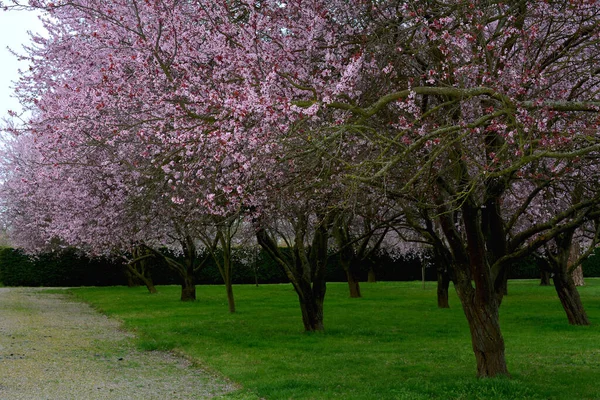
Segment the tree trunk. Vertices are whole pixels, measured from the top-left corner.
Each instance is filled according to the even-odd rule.
[[[308,285],[301,285],[301,288],[296,289],[299,299],[304,329],[307,332],[320,332],[324,331],[323,315],[324,291],[322,294],[320,290],[315,290]]]
[[[480,296],[472,286],[470,280],[461,279],[459,283],[455,282],[455,287],[460,300],[469,325],[471,335],[472,345],[476,360],[477,366],[477,376],[481,378],[488,377],[494,377],[503,375],[508,376],[509,374],[506,363],[504,342],[499,323],[499,317],[498,302],[493,298],[484,299],[486,296]]]
[[[233,290],[232,285],[232,271],[233,267],[232,258],[232,249],[231,245],[232,237],[231,225],[227,225],[219,228],[216,238],[217,238],[221,248],[221,260],[218,259],[218,254],[212,251],[213,258],[223,279],[226,290],[228,305],[228,309],[230,313],[235,313],[236,310]]]
[[[449,297],[448,289],[449,291],[450,278],[448,274],[445,270],[438,268],[437,273],[437,298],[438,308],[449,308]]]
[[[181,294],[181,300],[186,302],[191,301],[196,301],[196,289],[193,277],[193,275],[188,275],[183,277],[183,281],[181,287],[182,287]]]
[[[581,250],[580,245],[578,241],[572,241],[571,248],[569,254],[569,260],[568,264],[569,268],[576,263],[580,255]],[[585,285],[582,267],[580,265],[572,271],[571,275],[575,286],[583,286]]]
[[[589,325],[590,323],[582,304],[580,296],[571,276],[566,271],[562,270],[558,271],[555,268],[553,279],[555,289],[568,318],[569,324],[574,325]]]
[[[157,289],[155,287],[151,278],[147,277],[143,277],[141,278],[140,278],[144,284],[147,288],[150,294],[155,294],[157,293]]]
[[[358,298],[362,297],[361,294],[359,281],[354,273],[350,270],[346,270],[346,272],[348,284],[350,295],[351,298]]]
[[[329,222],[329,218],[324,218],[322,224],[315,229],[313,238],[309,251],[304,245],[304,240],[306,233],[306,219],[297,219],[295,226],[295,233],[294,244],[290,249],[290,253],[286,254],[280,250],[275,240],[269,235],[265,229],[258,229],[256,234],[258,242],[265,251],[282,267],[298,295],[304,328],[306,332],[320,332],[324,330],[323,317],[323,306],[326,290],[326,284],[325,273],[328,254],[327,249]]]
[[[543,270],[541,272],[541,277],[540,286],[550,286],[550,280],[551,274],[549,271]]]
[[[578,267],[573,270],[572,275],[573,281],[576,287],[577,286],[585,286],[585,283],[582,268],[580,264]]]
[[[125,270],[125,274],[127,281],[127,286],[131,288],[131,287],[135,287],[139,286],[139,283],[129,269],[130,268],[126,268]]]
[[[371,265],[368,271],[368,275],[367,282],[372,283],[376,283],[377,281],[375,272],[374,267],[375,266]]]
[[[463,212],[462,218],[464,226],[467,246],[464,252],[461,248],[460,261],[454,263],[454,283],[470,328],[472,345],[477,365],[477,376],[482,378],[487,377],[508,376],[509,372],[506,364],[504,340],[499,326],[499,298],[503,293],[496,288],[497,281],[487,263],[485,243],[482,232],[479,228],[480,224],[478,210],[474,205],[468,203],[462,208]],[[452,233],[452,240],[456,239],[456,233]]]
[[[351,238],[349,226],[349,222],[346,218],[339,217],[334,224],[333,235],[339,247],[339,260],[342,267],[346,274],[350,296],[352,298],[360,298],[361,296],[357,269],[358,257]]]
[[[132,263],[126,265],[128,276],[129,276],[138,280],[142,282],[147,288],[150,294],[154,294],[158,292],[157,291],[150,276],[146,271],[146,267],[141,267],[139,272]],[[143,260],[139,262],[144,262]]]
[[[235,303],[232,284],[231,279],[228,279],[228,282],[225,283],[226,290],[228,303],[228,308],[230,313],[235,313],[236,311]]]

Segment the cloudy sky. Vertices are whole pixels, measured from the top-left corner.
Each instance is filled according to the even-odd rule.
[[[4,12],[0,9],[0,120],[7,115],[8,110],[20,111],[20,107],[17,101],[12,96],[11,82],[18,80],[18,68],[27,69],[27,63],[20,62],[6,49],[9,47],[17,51],[21,51],[23,44],[28,44],[29,40],[28,31],[40,32],[43,28],[35,13],[24,11],[18,11]]]

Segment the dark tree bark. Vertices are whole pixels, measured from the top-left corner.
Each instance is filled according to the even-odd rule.
[[[359,229],[356,226],[355,215],[343,212],[338,214],[333,223],[333,235],[337,243],[339,250],[339,257],[340,263],[346,274],[351,299],[362,297],[360,289],[359,278],[359,266],[363,263],[368,263],[370,266],[368,274],[369,282],[375,282],[374,264],[372,260],[375,253],[379,250],[384,239],[390,228],[380,229],[373,226],[370,218],[362,216],[362,229],[358,238],[353,237],[352,233],[352,229]]]
[[[129,269],[129,266],[126,266],[124,272],[126,276],[127,282],[127,286],[131,288],[140,286],[140,282],[133,274]]]
[[[358,298],[362,297],[360,288],[360,284],[357,276],[355,272],[347,268],[346,273],[350,296],[352,298]]]
[[[196,288],[193,276],[187,274],[181,278],[183,279],[181,286],[181,293],[180,300],[185,302],[194,301],[196,300]]]
[[[437,275],[437,300],[438,308],[450,308],[449,303],[449,285],[452,280],[451,272],[452,268],[450,261],[452,257],[451,253],[445,248],[439,237],[435,233],[432,228],[432,224],[430,220],[428,220],[427,233],[429,233],[429,237],[433,244],[433,256],[436,267]]]
[[[504,342],[499,323],[499,308],[500,304],[495,286],[495,278],[488,263],[484,237],[478,208],[466,201],[462,206],[462,222],[465,236],[464,241],[457,229],[452,213],[447,212],[440,201],[439,219],[441,227],[449,245],[452,262],[454,285],[470,328],[472,345],[477,363],[477,377],[491,377],[509,375],[506,363]]]
[[[573,260],[573,238],[575,229],[571,229],[558,235],[554,238],[556,248],[552,250],[546,248],[546,254],[549,264],[552,269],[554,286],[562,306],[567,316],[569,324],[574,325],[589,325],[590,323],[588,319],[572,276],[572,271],[570,264]]]
[[[583,272],[581,265],[578,266],[578,267],[573,270],[571,275],[575,285],[576,286],[578,287],[585,286],[585,282]]]
[[[302,213],[294,222],[295,237],[290,250],[291,254],[286,254],[278,247],[277,243],[264,228],[259,228],[256,233],[258,242],[264,249],[284,271],[292,284],[298,296],[305,332],[320,332],[324,330],[323,317],[323,306],[326,290],[325,272],[326,268],[330,220],[329,216],[322,217],[314,232],[312,242],[308,249],[304,245],[307,232],[308,216]]]
[[[183,265],[181,269],[181,275],[183,280],[182,284],[181,301],[196,301],[196,290],[194,273],[197,259],[196,246],[192,237],[186,235],[185,241],[182,242],[182,246],[184,257]]]
[[[437,268],[437,300],[438,308],[450,308],[449,303],[449,285],[451,280],[448,271],[443,268]]]
[[[550,280],[551,276],[551,272],[546,270],[542,270],[541,273],[540,287],[541,286],[549,286],[551,285]]]
[[[157,292],[150,274],[147,262],[149,258],[153,258],[154,255],[141,246],[132,250],[133,260],[125,264],[129,276],[143,283],[147,288],[150,294],[155,294]]]
[[[455,283],[456,289],[469,325],[471,335],[472,347],[475,355],[477,366],[477,376],[482,378],[485,377],[493,377],[503,375],[509,375],[505,358],[505,350],[504,341],[499,324],[499,316],[498,303],[490,299],[486,300],[477,294],[477,290],[472,287],[470,282],[465,282],[463,278],[458,284]]]
[[[583,271],[581,265],[578,265],[576,268],[572,269],[571,275],[574,283],[576,287],[585,286],[584,276],[583,275]],[[575,264],[580,256],[581,248],[578,241],[573,241],[571,245],[570,253],[569,258],[569,267]]]
[[[375,270],[374,271],[374,266],[371,264],[368,271],[367,282],[372,283],[376,283],[377,281]]]
[[[218,267],[224,281],[228,303],[228,309],[230,313],[235,313],[236,309],[234,296],[232,282],[232,264],[233,266],[231,255],[231,237],[229,234],[220,231],[218,235],[221,244],[222,256],[222,262],[217,262]]]
[[[570,274],[563,269],[556,269],[554,272],[553,280],[555,288],[570,325],[589,325],[590,323],[582,304],[580,296],[572,278]]]
[[[357,255],[350,234],[349,220],[343,215],[339,215],[334,224],[333,235],[335,237],[339,250],[339,260],[342,267],[346,274],[349,291],[351,298],[361,298],[360,285],[358,278],[357,263]]]
[[[164,254],[160,251],[145,245],[148,250],[165,261],[169,267],[179,275],[181,280],[181,301],[187,302],[196,300],[195,272],[204,265],[208,257],[204,257],[201,263],[198,263],[198,258],[196,246],[192,237],[187,234],[180,242],[182,247],[183,255],[183,260],[180,262]]]
[[[211,253],[216,264],[223,279],[226,291],[229,313],[235,313],[236,309],[232,281],[233,274],[232,249],[232,239],[236,229],[232,226],[238,222],[237,217],[225,222],[225,224],[218,226],[215,244],[218,242],[221,249],[221,260],[215,250],[215,246],[212,246]]]
[[[145,276],[141,276],[139,277],[138,277],[146,287],[150,294],[156,294],[157,292],[157,290],[154,285],[153,280],[149,277]]]
[[[460,287],[459,296],[470,327],[473,348],[477,363],[477,377],[493,377],[501,375],[509,375],[506,363],[504,342],[499,323],[499,309],[502,293],[496,290],[496,277],[492,275],[488,262],[483,234],[477,208],[467,203],[462,207],[468,254],[469,266],[459,263],[455,269],[457,278],[455,283]],[[471,277],[476,285],[472,288]],[[472,274],[466,273],[469,269]]]

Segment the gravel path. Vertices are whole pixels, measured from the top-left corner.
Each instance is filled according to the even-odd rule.
[[[119,330],[119,323],[96,312],[87,305],[71,301],[64,295],[44,293],[40,289],[24,288],[0,288],[0,399],[57,400],[79,399],[83,400],[106,399],[208,399],[236,389],[182,359],[166,352],[143,352],[136,350],[131,340],[131,335]]]

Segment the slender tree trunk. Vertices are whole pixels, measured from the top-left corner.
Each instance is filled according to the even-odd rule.
[[[346,272],[349,290],[350,296],[352,298],[358,298],[362,297],[360,288],[360,284],[359,281],[355,275],[352,271],[347,270]]]
[[[556,291],[567,316],[570,325],[588,325],[590,324],[579,294],[571,276],[564,270],[556,268],[554,272],[553,280]]]
[[[353,265],[353,258],[348,258],[341,255],[340,258],[340,262],[346,274],[349,292],[351,298],[360,298],[361,296],[360,285],[356,270]]]
[[[357,266],[357,255],[349,231],[349,221],[341,215],[334,224],[333,234],[339,247],[339,260],[342,267],[346,274],[350,296],[352,298],[360,298],[361,296],[360,288],[359,284]]]
[[[155,294],[157,293],[157,289],[155,287],[151,278],[147,277],[142,277],[144,278],[140,278],[144,284],[147,288],[150,294]]]
[[[129,276],[138,280],[142,282],[147,288],[150,294],[154,294],[158,292],[155,287],[152,279],[150,275],[146,270],[145,265],[142,265],[139,270],[132,264],[128,264],[126,267]],[[139,262],[143,263],[146,261],[141,259]]]
[[[224,248],[223,259],[223,275],[226,291],[228,303],[228,309],[230,313],[235,313],[236,311],[233,289],[232,282],[232,267],[230,253],[230,246],[227,246],[227,255]]]
[[[232,284],[232,267],[233,269],[231,243],[232,238],[231,225],[220,227],[216,237],[217,238],[221,248],[221,260],[217,259],[217,253],[212,252],[214,260],[216,263],[225,285],[228,303],[228,309],[230,313],[235,313],[236,309]]]
[[[449,303],[449,296],[448,289],[449,291],[450,278],[448,272],[441,268],[437,268],[437,298],[438,308],[450,308]]]
[[[225,285],[226,287],[227,296],[228,302],[228,308],[230,313],[235,313],[236,311],[233,289],[231,281]]]
[[[125,274],[127,281],[127,286],[131,288],[131,287],[135,287],[139,286],[139,283],[134,276],[130,270],[128,266],[127,266],[125,270]]]

